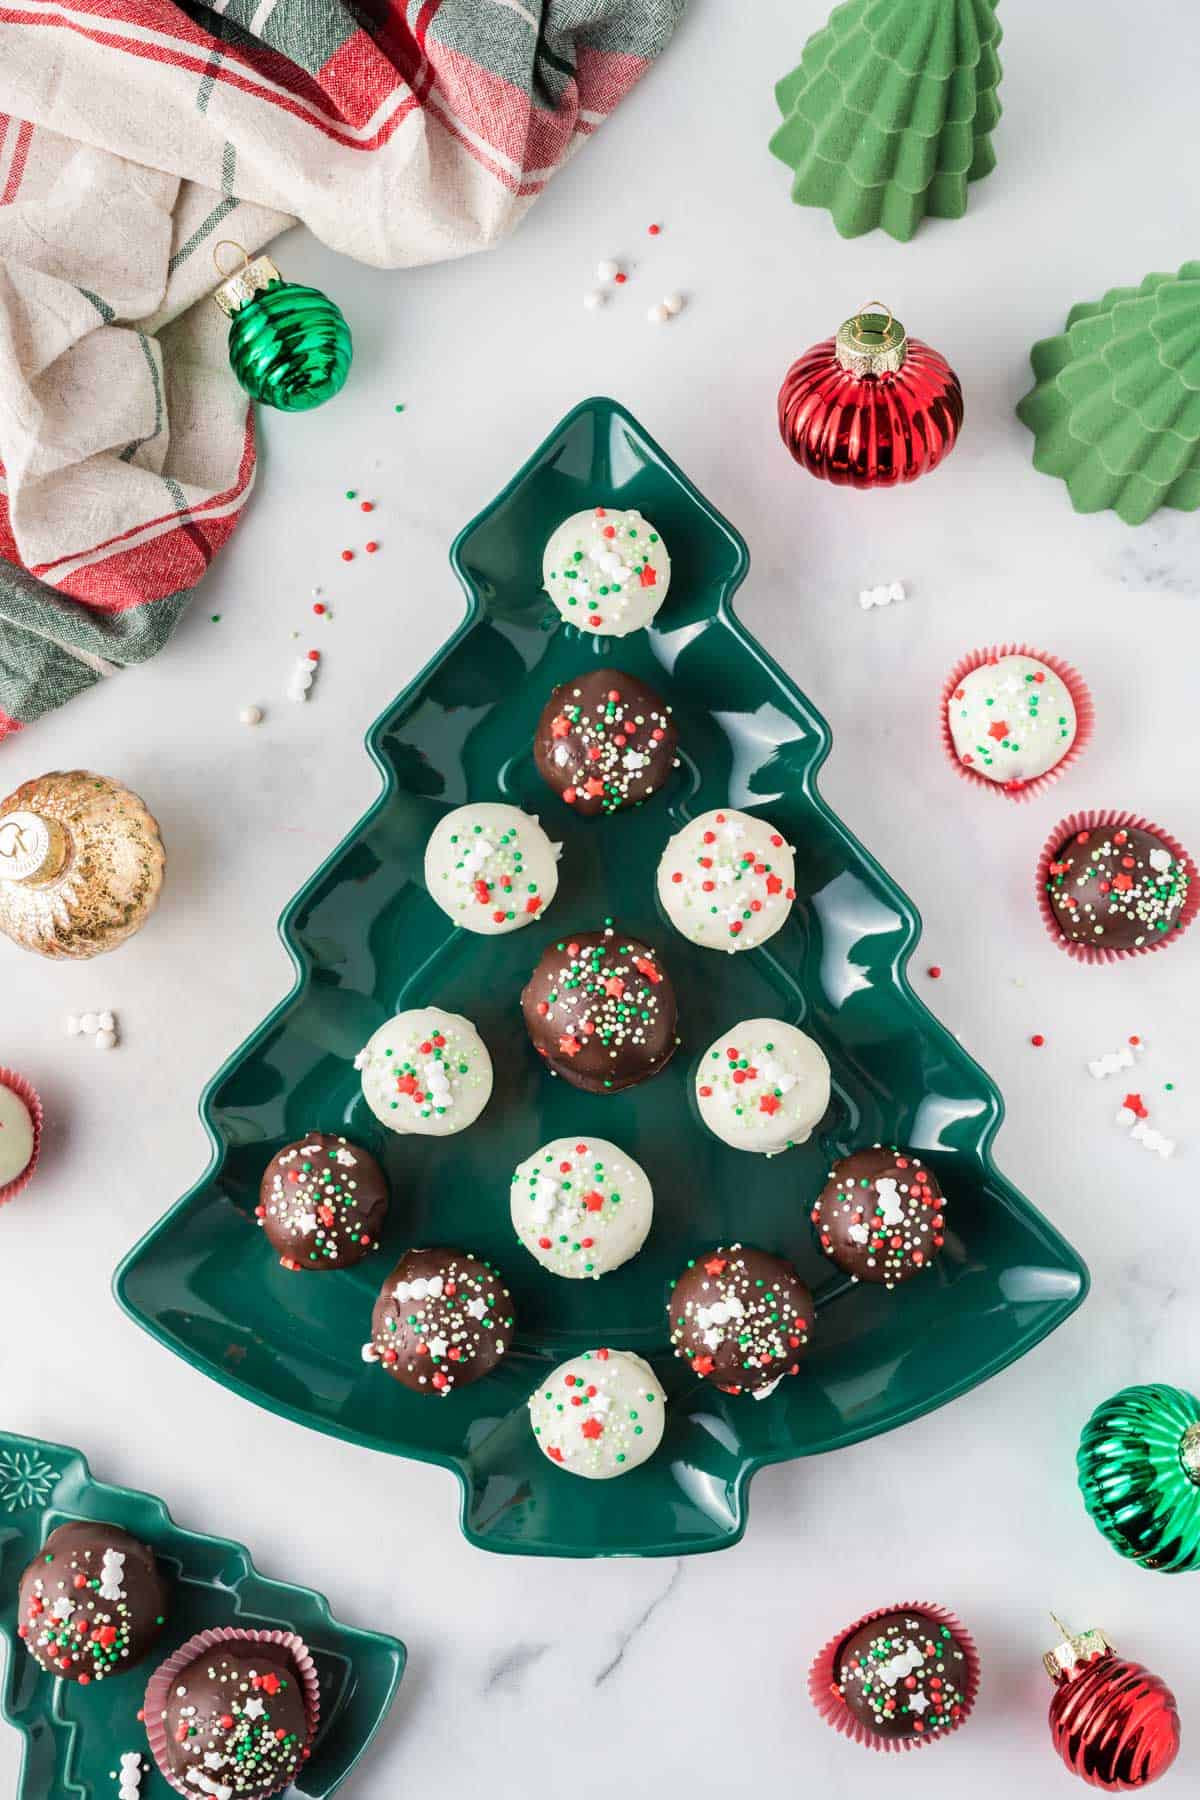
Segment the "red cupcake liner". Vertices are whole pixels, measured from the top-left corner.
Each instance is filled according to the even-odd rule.
[[[1200,876],[1193,858],[1175,838],[1156,824],[1128,811],[1101,809],[1072,814],[1061,821],[1045,844],[1038,862],[1036,878],[1037,904],[1047,930],[1057,945],[1076,960],[1097,963],[1109,962],[1153,952],[1169,946],[1190,924],[1200,909]],[[1060,930],[1047,889],[1050,863],[1066,840],[1078,831],[1130,828],[1141,830],[1155,837],[1184,865],[1189,877],[1189,888],[1176,927],[1167,934],[1159,934],[1143,945],[1117,949],[1070,941]]]
[[[144,1702],[145,1727],[150,1749],[160,1773],[175,1791],[197,1800],[197,1789],[178,1780],[170,1773],[163,1717],[172,1683],[183,1670],[206,1651],[231,1643],[260,1643],[283,1647],[289,1651],[300,1678],[309,1728],[304,1755],[308,1753],[317,1731],[320,1715],[319,1679],[307,1646],[299,1636],[290,1632],[236,1628],[216,1628],[201,1631],[185,1643],[154,1672],[147,1685]],[[263,1797],[284,1791],[294,1779],[294,1773],[274,1786],[260,1790]]]
[[[972,651],[962,658],[944,684],[940,704],[941,739],[947,758],[960,776],[1009,799],[1023,801],[1033,797],[1059,778],[1082,753],[1091,739],[1094,727],[1094,705],[1090,691],[1077,670],[1064,660],[1024,644],[1011,644]],[[1042,775],[1023,782],[999,782],[991,780],[963,763],[955,749],[948,716],[949,702],[965,676],[985,664],[1013,655],[1026,656],[1041,662],[1062,680],[1071,697],[1076,712],[1076,734],[1073,742],[1056,766]]]
[[[903,1751],[920,1748],[952,1733],[966,1721],[977,1698],[980,1676],[979,1658],[974,1642],[955,1615],[946,1608],[927,1602],[913,1603],[909,1602],[875,1609],[836,1634],[818,1654],[810,1668],[808,1686],[811,1702],[825,1722],[842,1734],[879,1751]],[[961,1717],[952,1724],[912,1737],[888,1737],[874,1731],[856,1718],[836,1688],[835,1665],[838,1652],[847,1639],[864,1625],[895,1612],[911,1612],[926,1615],[949,1628],[964,1653],[967,1667],[964,1702]]]
[[[24,1170],[10,1182],[0,1185],[0,1207],[17,1197],[31,1180],[39,1159],[43,1121],[43,1107],[38,1093],[26,1079],[15,1071],[0,1066],[0,1086],[8,1087],[25,1105],[30,1114],[33,1130],[33,1148],[29,1162]]]

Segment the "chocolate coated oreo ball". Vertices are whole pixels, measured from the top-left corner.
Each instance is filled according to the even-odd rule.
[[[734,1243],[693,1259],[673,1286],[667,1304],[671,1342],[677,1355],[688,1360],[694,1373],[731,1393],[747,1392],[763,1400],[786,1374],[796,1374],[814,1316],[812,1294],[786,1258]]]
[[[193,1661],[173,1675],[162,1715],[163,1743],[156,1755],[165,1765],[162,1772],[182,1793],[253,1800],[284,1788],[298,1771],[307,1754],[310,1727],[301,1678],[287,1647],[230,1636],[225,1642],[200,1650]]]
[[[944,1242],[945,1200],[936,1177],[911,1151],[876,1144],[856,1151],[835,1162],[811,1215],[825,1253],[855,1280],[895,1287],[927,1268]]]
[[[552,1070],[574,1086],[593,1093],[615,1092],[639,1083],[664,1069],[676,1047],[676,1004],[672,983],[653,948],[607,924],[603,930],[581,932],[560,938],[546,948],[522,995],[522,1010],[532,1044]]]
[[[56,1676],[85,1685],[122,1673],[142,1660],[154,1645],[166,1620],[168,1588],[152,1551],[118,1526],[80,1519],[57,1527],[20,1578],[18,1604],[18,1633],[36,1662]]]
[[[279,1253],[281,1266],[294,1271],[323,1271],[352,1266],[376,1248],[388,1205],[388,1187],[381,1168],[369,1153],[341,1137],[315,1131],[280,1150],[270,1161],[262,1177],[257,1215],[269,1242]]]
[[[590,817],[636,807],[662,788],[676,762],[678,735],[670,709],[655,691],[637,678],[616,669],[604,668],[584,673],[554,689],[540,717],[534,740],[535,763],[544,780],[578,815]]]
[[[371,1340],[363,1349],[364,1361],[377,1362],[399,1383],[416,1391],[446,1396],[455,1388],[468,1385],[491,1372],[511,1345],[514,1327],[513,1300],[494,1267],[459,1249],[412,1249],[402,1257],[385,1282],[373,1310]]]

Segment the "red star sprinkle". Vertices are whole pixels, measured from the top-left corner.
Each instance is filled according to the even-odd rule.
[[[988,734],[992,739],[1001,740],[1008,735],[1008,729],[1007,722],[1002,720],[992,722],[988,729]]]
[[[552,722],[551,729],[553,737],[558,738],[566,736],[570,730],[570,723],[565,716],[560,714]]]
[[[583,1197],[582,1203],[588,1212],[597,1212],[603,1209],[604,1201],[603,1197],[599,1192],[592,1190]]]
[[[621,977],[613,976],[605,979],[604,990],[607,997],[619,998],[624,994],[625,984]]]
[[[581,1433],[587,1439],[596,1441],[603,1433],[603,1424],[600,1418],[594,1415],[588,1417],[581,1426]]]
[[[643,588],[655,587],[657,578],[655,570],[647,563],[641,569],[639,578],[640,584]]]
[[[1139,1118],[1144,1118],[1148,1116],[1148,1110],[1145,1106],[1140,1093],[1131,1093],[1124,1096],[1123,1106],[1134,1113]]]
[[[780,1109],[781,1101],[774,1093],[764,1093],[760,1098],[759,1107],[762,1112],[772,1115]]]
[[[563,1453],[557,1446],[547,1446],[547,1455],[556,1462],[561,1464],[564,1460]]]
[[[585,784],[585,793],[590,797],[598,797],[602,795],[604,791],[604,786],[603,781],[595,777],[590,777]]]
[[[695,1358],[692,1365],[695,1373],[701,1376],[706,1376],[712,1372],[715,1366],[714,1360],[711,1356],[706,1355]]]
[[[705,1272],[711,1276],[716,1277],[720,1275],[727,1265],[727,1259],[714,1256],[705,1262]]]
[[[579,1053],[581,1046],[577,1039],[570,1035],[565,1035],[559,1039],[559,1051],[572,1058]]]

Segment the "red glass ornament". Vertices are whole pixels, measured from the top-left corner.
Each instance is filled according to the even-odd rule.
[[[964,414],[960,381],[942,356],[920,340],[910,339],[886,306],[882,313],[864,310],[842,325],[836,335],[811,348],[790,367],[778,394],[780,435],[795,460],[820,479],[861,488],[886,487],[914,480],[936,467],[955,445]]]
[[[1180,1724],[1174,1696],[1161,1679],[1142,1665],[1117,1656],[1101,1632],[1091,1631],[1072,1638],[1063,1628],[1064,1642],[1044,1657],[1045,1665],[1056,1685],[1048,1710],[1052,1741],[1069,1770],[1088,1783],[1111,1793],[1136,1789],[1157,1780],[1173,1764],[1180,1745]]]

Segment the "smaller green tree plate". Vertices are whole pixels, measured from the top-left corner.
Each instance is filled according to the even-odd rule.
[[[309,1589],[269,1580],[258,1573],[246,1548],[228,1540],[198,1534],[179,1527],[156,1496],[97,1482],[81,1452],[52,1442],[0,1432],[0,1630],[7,1648],[0,1714],[23,1734],[26,1747],[15,1800],[115,1800],[121,1755],[138,1750],[150,1766],[141,1781],[140,1800],[170,1800],[174,1792],[153,1766],[139,1714],[147,1681],[156,1666],[196,1632],[209,1627],[294,1630],[309,1646],[320,1682],[322,1714],[313,1753],[286,1800],[328,1800],[354,1768],[388,1712],[405,1669],[406,1647],[390,1635],[353,1629],[332,1618],[326,1599]],[[56,1679],[40,1669],[17,1637],[19,1576],[57,1526],[78,1518],[117,1523],[153,1549],[172,1583],[171,1607],[159,1648],[134,1670],[90,1687]]]

